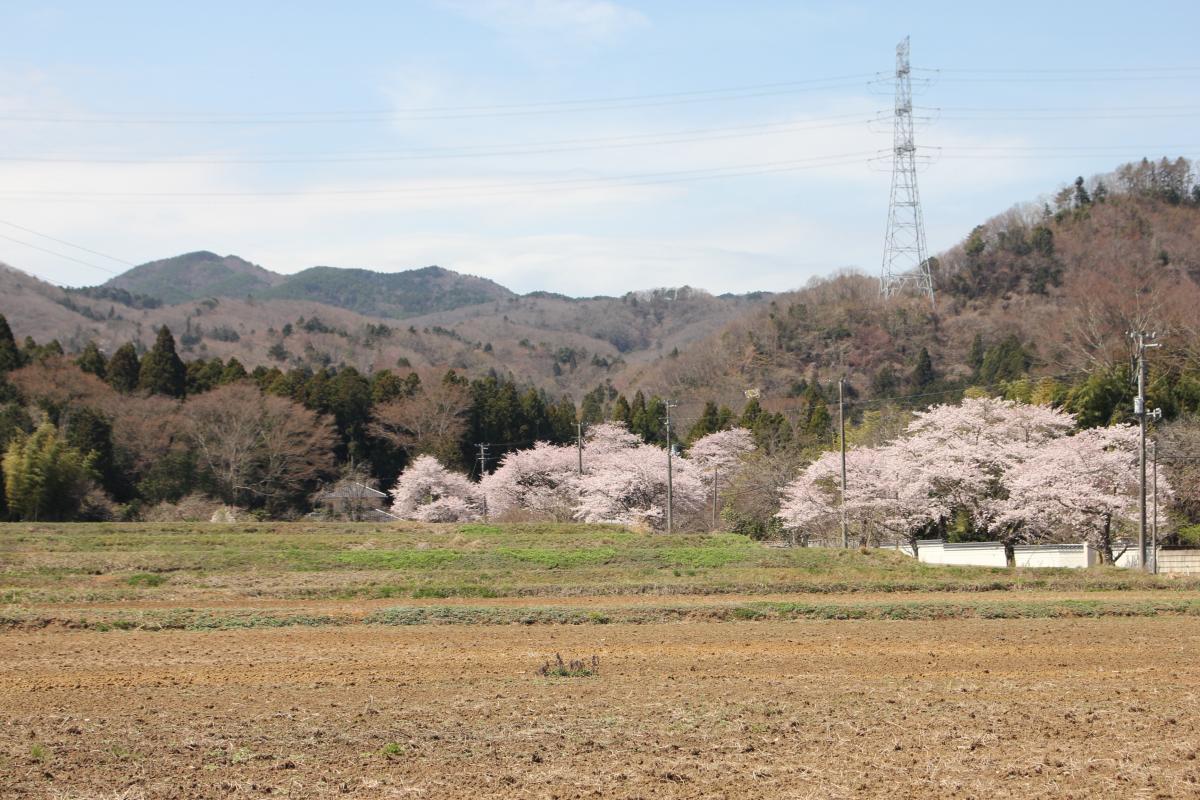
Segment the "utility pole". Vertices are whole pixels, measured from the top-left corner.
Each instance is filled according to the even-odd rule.
[[[1157,419],[1161,417],[1161,409],[1155,409],[1149,413],[1145,406],[1146,362],[1146,349],[1162,346],[1154,341],[1157,337],[1157,333],[1138,330],[1129,332],[1129,336],[1134,342],[1136,350],[1137,388],[1134,411],[1139,423],[1139,520],[1138,543],[1140,566],[1143,571],[1148,571],[1147,532],[1147,417]]]
[[[840,523],[843,548],[848,548],[849,544],[847,519],[846,514],[846,494],[847,482],[846,459],[845,423],[844,406],[844,391],[845,377],[840,377],[838,383],[840,462],[841,481],[840,504]]]
[[[678,405],[668,400],[665,404],[666,417],[665,415],[667,454],[667,512],[666,517],[668,534],[673,533],[673,449],[671,415],[671,410]]]
[[[481,480],[486,474],[486,467],[489,445],[485,443],[480,443],[476,446],[479,448],[479,454],[480,476]],[[486,524],[488,520],[488,513],[486,495],[482,495],[483,510],[483,520]]]
[[[582,422],[576,422],[577,432],[577,446],[578,468],[578,475],[582,477],[583,471],[583,459],[582,436]]]
[[[916,149],[913,129],[911,71],[909,56],[909,37],[905,38],[896,48],[893,163],[889,213],[881,274],[880,290],[883,298],[890,298],[908,286],[924,294],[934,303],[934,288],[927,255],[925,232],[917,182]]]
[[[1153,477],[1152,533],[1151,540],[1151,551],[1153,555],[1153,573],[1158,574],[1157,556],[1158,540],[1158,493],[1157,480],[1158,476],[1157,459],[1157,451],[1156,442],[1152,440],[1149,444],[1151,450]]]

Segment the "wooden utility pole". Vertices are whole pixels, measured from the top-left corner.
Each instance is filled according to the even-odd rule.
[[[1147,367],[1146,362],[1146,349],[1161,346],[1153,341],[1157,338],[1157,333],[1138,330],[1128,333],[1135,343],[1137,362],[1137,395],[1135,399],[1134,412],[1139,424],[1139,512],[1138,545],[1140,568],[1144,571],[1149,571],[1147,543],[1147,443],[1146,435],[1148,415],[1158,420],[1162,412],[1156,408],[1152,414],[1146,409],[1145,392]]]
[[[488,456],[488,445],[480,442],[477,446],[479,450],[480,480],[482,480],[486,473],[486,464]],[[482,504],[483,521],[486,523],[488,520],[488,513],[486,495],[483,495]]]
[[[578,475],[582,477],[583,471],[583,459],[582,436],[582,422],[576,422],[577,432],[577,446],[578,468]]]
[[[665,418],[667,453],[667,507],[666,511],[667,533],[673,533],[673,449],[671,415],[671,410],[678,405],[670,401],[666,401],[665,406],[666,414]]]
[[[849,544],[848,529],[846,513],[846,492],[847,482],[845,426],[844,391],[845,377],[840,377],[838,384],[839,415],[840,468],[841,480],[840,505],[840,523],[843,548],[848,548]]]
[[[1158,571],[1157,557],[1158,553],[1158,495],[1157,480],[1158,476],[1157,461],[1157,453],[1156,442],[1152,441],[1149,444],[1151,450],[1153,477],[1153,489],[1151,551],[1153,562],[1153,571],[1156,575]]]

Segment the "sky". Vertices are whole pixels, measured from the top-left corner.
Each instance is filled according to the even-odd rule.
[[[888,210],[895,45],[911,35],[922,203],[931,254],[959,243],[974,225],[1019,203],[1046,197],[1078,175],[1091,176],[1143,156],[1200,156],[1200,62],[1195,45],[1200,9],[1195,2],[862,3],[781,1],[421,0],[386,2],[71,2],[4,0],[0,10],[0,260],[58,284],[92,286],[135,264],[197,250],[234,254],[284,274],[319,265],[398,271],[434,264],[497,281],[519,292],[542,290],[581,296],[687,284],[719,293],[791,289],[844,268],[878,273]]]

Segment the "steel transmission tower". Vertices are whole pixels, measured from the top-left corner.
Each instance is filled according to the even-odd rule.
[[[911,75],[909,55],[909,38],[905,37],[897,46],[896,53],[893,166],[888,221],[881,276],[881,293],[886,299],[911,286],[934,301],[933,284],[927,257],[925,234],[917,181],[916,152],[913,129]]]

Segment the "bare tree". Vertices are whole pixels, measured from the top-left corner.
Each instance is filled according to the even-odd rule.
[[[240,383],[224,386],[192,399],[183,408],[186,434],[196,449],[201,465],[209,471],[223,496],[229,502],[269,501],[304,493],[310,483],[330,473],[334,466],[333,450],[335,443],[333,428],[327,420],[313,412],[286,399],[264,394],[251,384]]]
[[[411,396],[399,398],[377,407],[368,428],[369,433],[407,451],[410,455],[431,454],[446,462],[458,460],[458,445],[467,428],[466,413],[470,406],[470,395],[467,387],[457,383],[441,381],[428,381]]]

